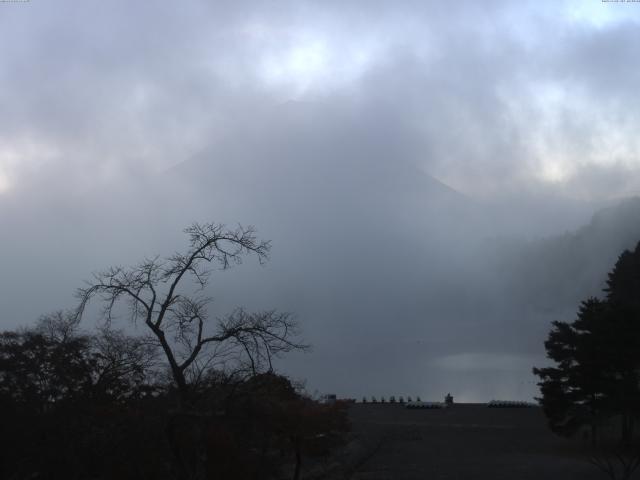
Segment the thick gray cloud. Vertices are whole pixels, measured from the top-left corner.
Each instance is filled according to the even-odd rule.
[[[294,97],[376,104],[381,115],[403,120],[403,131],[410,131],[424,142],[414,151],[431,173],[464,190],[486,193],[535,185],[541,180],[563,180],[597,164],[621,162],[637,171],[633,135],[639,119],[630,106],[635,101],[633,43],[638,15],[633,6],[599,5],[586,8],[583,2],[458,2],[455,7],[439,2],[364,2],[279,2],[277,6],[263,2],[190,2],[179,8],[170,2],[159,2],[151,8],[120,1],[102,5],[69,1],[3,7],[2,150],[3,183],[26,184],[18,179],[51,164],[75,173],[78,188],[88,182],[179,162],[224,135],[235,135],[256,111],[275,109],[279,102]],[[612,153],[611,143],[630,145]]]
[[[598,240],[607,260],[581,273],[585,277],[575,291],[554,294],[537,284],[519,283],[518,276],[527,271],[543,284],[555,243],[535,243],[535,238],[554,236],[583,225],[596,208],[639,192],[637,72],[633,60],[640,6],[583,2],[213,2],[155,2],[152,6],[118,0],[100,2],[32,2],[0,5],[0,183],[2,326],[27,324],[43,312],[73,305],[72,292],[91,271],[113,264],[126,264],[155,253],[170,253],[182,245],[181,228],[196,220],[251,223],[275,244],[271,263],[263,269],[249,264],[215,278],[213,293],[219,315],[236,306],[296,310],[315,351],[283,364],[286,372],[309,379],[309,387],[349,394],[438,394],[448,389],[470,400],[494,396],[530,396],[534,390],[529,365],[541,360],[542,341],[551,319],[570,314],[581,294],[594,293],[616,249],[631,245],[633,234]],[[547,296],[542,304],[529,298],[530,288]],[[581,259],[573,259],[557,272],[574,271]]]

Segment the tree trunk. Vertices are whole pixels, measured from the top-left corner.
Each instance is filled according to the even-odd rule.
[[[295,457],[295,468],[293,478],[293,480],[299,480],[301,471],[301,458],[302,460],[300,441],[298,436],[291,438],[294,447]]]
[[[633,416],[628,412],[624,412],[621,417],[622,425],[622,442],[625,447],[629,447],[633,440]]]

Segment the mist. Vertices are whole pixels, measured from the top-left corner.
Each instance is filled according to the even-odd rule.
[[[381,3],[375,8],[368,2],[281,2],[277,8],[261,2],[157,3],[152,9],[118,0],[98,5],[73,2],[10,4],[1,5],[0,146],[0,326],[5,329],[31,325],[45,312],[74,307],[73,293],[95,271],[181,250],[187,242],[181,230],[194,222],[254,225],[261,238],[272,240],[271,260],[262,267],[250,259],[231,270],[215,272],[211,284],[214,317],[238,308],[294,311],[312,351],[280,359],[278,369],[306,383],[309,390],[349,397],[407,395],[438,399],[449,391],[459,400],[530,399],[538,394],[531,368],[545,362],[543,343],[552,321],[572,319],[580,299],[599,293],[618,254],[640,241],[639,169],[637,72],[633,68],[640,9],[627,5],[575,2],[427,2]],[[100,318],[85,318],[87,329]]]

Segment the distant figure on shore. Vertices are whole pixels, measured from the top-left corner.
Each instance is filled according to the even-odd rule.
[[[446,397],[445,395],[445,405],[448,406],[452,406],[454,402],[453,397],[450,393],[447,393]]]

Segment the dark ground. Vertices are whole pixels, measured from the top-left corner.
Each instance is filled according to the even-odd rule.
[[[608,478],[581,456],[581,442],[572,442],[558,437],[549,431],[540,408],[489,408],[485,405],[459,404],[447,409],[409,410],[398,404],[356,404],[349,409],[355,440],[350,447],[354,450],[351,470],[343,477],[355,480],[452,480],[456,479],[491,480],[574,480],[595,480]]]

